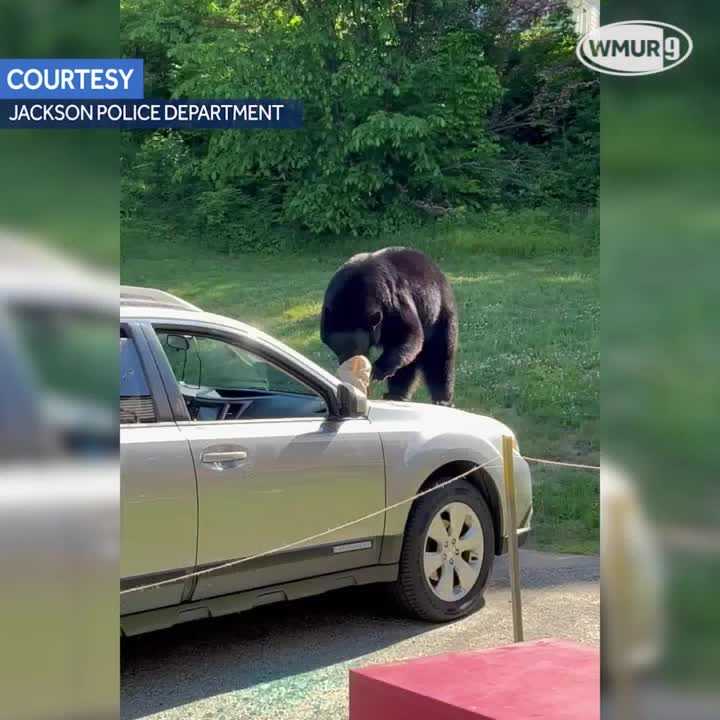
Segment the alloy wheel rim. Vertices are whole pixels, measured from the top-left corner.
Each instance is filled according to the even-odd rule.
[[[473,508],[462,502],[451,502],[437,512],[429,526],[425,537],[423,562],[426,581],[434,595],[446,602],[454,602],[463,598],[470,592],[479,578],[484,552],[484,540],[482,527],[479,519]]]

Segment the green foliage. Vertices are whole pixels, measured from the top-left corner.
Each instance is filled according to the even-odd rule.
[[[303,131],[160,132],[126,137],[124,160],[124,210],[127,215],[158,212],[166,216],[183,215],[185,227],[211,245],[228,252],[250,249],[276,250],[307,237],[376,236],[437,219],[487,211],[492,208],[594,205],[597,186],[597,96],[573,55],[574,36],[565,12],[556,12],[540,0],[513,0],[479,3],[466,0],[322,0],[266,0],[256,3],[237,0],[122,0],[124,53],[145,58],[147,94],[162,97],[291,97],[304,102],[305,120]],[[528,4],[534,7],[531,13],[517,14]]]
[[[556,214],[545,208],[531,208],[511,210],[501,206],[492,206],[488,211],[467,216],[459,220],[450,219],[438,221],[441,227],[445,226],[444,235],[451,248],[471,253],[490,252],[501,256],[532,257],[555,253],[577,253],[590,254],[595,252],[597,240],[596,223],[593,216],[582,210],[571,214]]]
[[[492,125],[500,136],[508,163],[506,167],[504,197],[515,199],[516,204],[535,206],[558,203],[565,207],[596,205],[599,186],[599,84],[596,78],[575,59],[574,48],[577,41],[569,11],[564,7],[555,10],[528,29],[518,33],[508,32],[506,54],[498,69],[501,81],[506,89],[502,102],[496,109]]]

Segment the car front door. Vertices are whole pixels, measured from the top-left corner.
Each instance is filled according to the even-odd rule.
[[[140,329],[127,324],[121,331],[120,342],[121,370],[120,386],[121,506],[121,589],[125,590],[173,578],[194,571],[196,556],[197,522],[196,478],[188,440],[175,423],[146,341]],[[190,586],[182,581],[146,590],[124,594],[121,599],[121,612],[125,614],[178,604]]]
[[[329,411],[329,398],[306,373],[246,337],[200,329],[157,326],[157,347],[171,368],[188,412],[178,423],[179,430],[189,442],[197,473],[199,514],[198,533],[198,568],[205,568],[278,548],[382,508],[385,503],[385,470],[380,439],[367,418],[335,419]],[[305,544],[260,559],[200,576],[192,598],[199,599],[378,563],[385,517],[381,515]]]

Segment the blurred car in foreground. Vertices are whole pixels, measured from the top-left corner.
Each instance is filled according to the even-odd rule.
[[[3,697],[1,716],[21,720],[110,717],[108,707],[117,688],[117,587],[119,544],[119,490],[117,408],[117,284],[98,271],[80,265],[23,237],[0,232],[0,503],[0,572],[4,580],[0,599],[0,631],[4,652],[0,653]]]
[[[603,462],[601,473],[601,556],[602,568],[601,591],[601,620],[604,671],[609,674],[630,673],[651,669],[659,658],[662,646],[663,628],[662,590],[663,578],[657,541],[646,518],[631,481],[610,463]]]

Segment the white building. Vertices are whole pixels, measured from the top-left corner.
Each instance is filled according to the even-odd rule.
[[[568,0],[570,6],[574,14],[578,34],[583,35],[600,26],[600,0]]]

